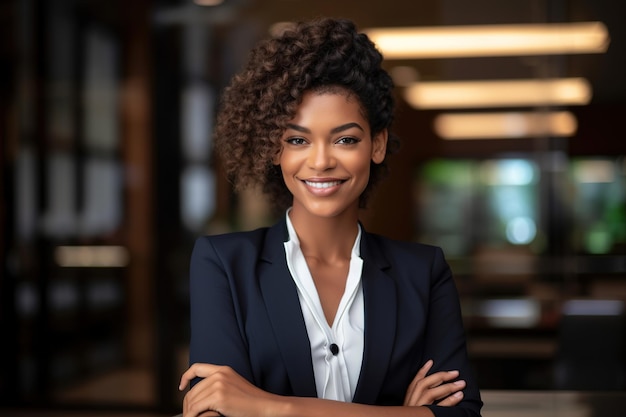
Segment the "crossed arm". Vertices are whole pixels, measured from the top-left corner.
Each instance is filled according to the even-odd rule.
[[[224,415],[230,417],[275,417],[290,416],[309,417],[336,415],[347,417],[379,417],[383,414],[390,417],[417,416],[432,417],[433,413],[428,408],[422,406],[437,403],[441,406],[454,406],[462,400],[465,382],[461,380],[450,382],[459,376],[458,370],[444,371],[426,375],[434,363],[430,359],[418,372],[408,388],[403,406],[375,406],[311,398],[283,396],[269,393],[253,385],[229,367],[198,363],[194,364],[182,375],[178,390],[184,390],[193,378],[204,378],[185,394],[183,406],[183,417],[203,417]]]
[[[463,358],[464,340],[459,304],[450,271],[440,251],[436,252],[430,270],[429,315],[423,356],[435,359],[438,368],[450,366],[451,370],[427,374],[434,366],[432,361],[427,361],[417,373],[407,389],[404,404],[400,406],[376,406],[326,400],[315,398],[278,395],[263,390],[249,382],[250,364],[240,358],[247,358],[244,341],[239,339],[240,333],[229,331],[241,325],[233,297],[233,286],[226,273],[237,266],[237,274],[248,276],[257,272],[244,270],[249,263],[239,263],[241,245],[234,242],[230,245],[237,248],[237,257],[233,256],[232,265],[223,261],[232,257],[226,253],[218,254],[209,239],[203,239],[196,245],[191,264],[191,293],[192,316],[196,318],[196,336],[192,338],[192,366],[182,375],[179,389],[184,390],[194,378],[201,378],[185,396],[183,405],[184,417],[200,417],[222,415],[230,417],[296,416],[300,417],[338,415],[343,417],[394,416],[433,416],[432,405],[443,406],[437,413],[443,415],[467,415],[478,416],[481,402],[475,384]],[[220,320],[205,322],[203,318],[220,316]],[[218,350],[211,341],[217,338],[222,341]],[[230,364],[230,366],[218,366],[210,363]],[[468,381],[454,381],[460,376]],[[250,288],[244,284],[239,283],[240,288]]]

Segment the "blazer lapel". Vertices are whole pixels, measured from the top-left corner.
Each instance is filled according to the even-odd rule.
[[[364,350],[361,371],[353,400],[355,402],[369,404],[375,403],[385,378],[389,363],[395,338],[397,312],[396,307],[396,287],[392,278],[384,272],[389,266],[373,238],[363,231],[361,243],[361,256],[364,261],[363,266],[362,281],[364,297],[365,321]]]
[[[259,281],[262,294],[271,323],[274,336],[277,341],[292,387],[294,396],[311,397],[317,396],[312,364],[310,345],[296,287],[287,266],[283,243],[288,237],[285,219],[268,230],[261,258],[264,263],[260,269]]]

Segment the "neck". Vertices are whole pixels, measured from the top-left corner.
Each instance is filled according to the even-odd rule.
[[[297,234],[303,254],[307,257],[314,257],[321,260],[332,262],[343,259],[350,259],[352,250],[358,231],[358,211],[356,210],[352,213],[343,213],[342,215],[333,217],[323,217],[311,216],[302,211],[292,210],[289,214],[292,223]]]

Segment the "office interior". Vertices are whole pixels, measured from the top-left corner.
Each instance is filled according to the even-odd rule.
[[[626,397],[626,65],[626,4],[619,0],[385,0],[306,0],[5,0],[0,6],[0,193],[0,329],[1,333],[0,416],[170,416],[180,412],[183,395],[177,389],[180,374],[186,369],[189,332],[187,278],[189,256],[196,236],[270,225],[275,220],[264,195],[253,189],[235,195],[211,149],[211,133],[220,94],[255,42],[289,22],[319,16],[351,17],[361,29],[400,27],[435,28],[486,25],[567,24],[593,22],[606,32],[599,50],[402,56],[384,60],[396,83],[398,111],[393,129],[403,142],[400,151],[390,157],[391,171],[362,217],[365,228],[394,238],[441,245],[451,266],[460,295],[468,340],[468,351],[484,395],[484,416],[621,415]],[[529,102],[505,102],[516,95],[514,87],[499,85],[505,101],[479,104],[488,86],[484,84],[464,102],[424,104],[410,98],[411,89],[451,82],[500,82],[523,81],[522,90],[534,91]],[[561,102],[547,98],[551,80],[573,80],[584,88],[581,100]],[[469,118],[455,134],[444,127],[456,116],[496,116],[476,124],[478,130],[468,136]]]

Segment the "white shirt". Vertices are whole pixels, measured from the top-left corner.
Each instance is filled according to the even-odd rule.
[[[288,268],[297,287],[301,307],[310,341],[313,367],[318,398],[351,402],[354,395],[361,368],[364,344],[364,306],[361,279],[363,261],[360,257],[360,249],[361,230],[360,226],[353,248],[345,289],[331,328],[328,323],[323,311],[317,290],[299,243],[299,239],[291,222],[287,210],[286,220],[290,240],[284,243]],[[331,344],[335,344],[339,347],[336,356],[331,351]]]

